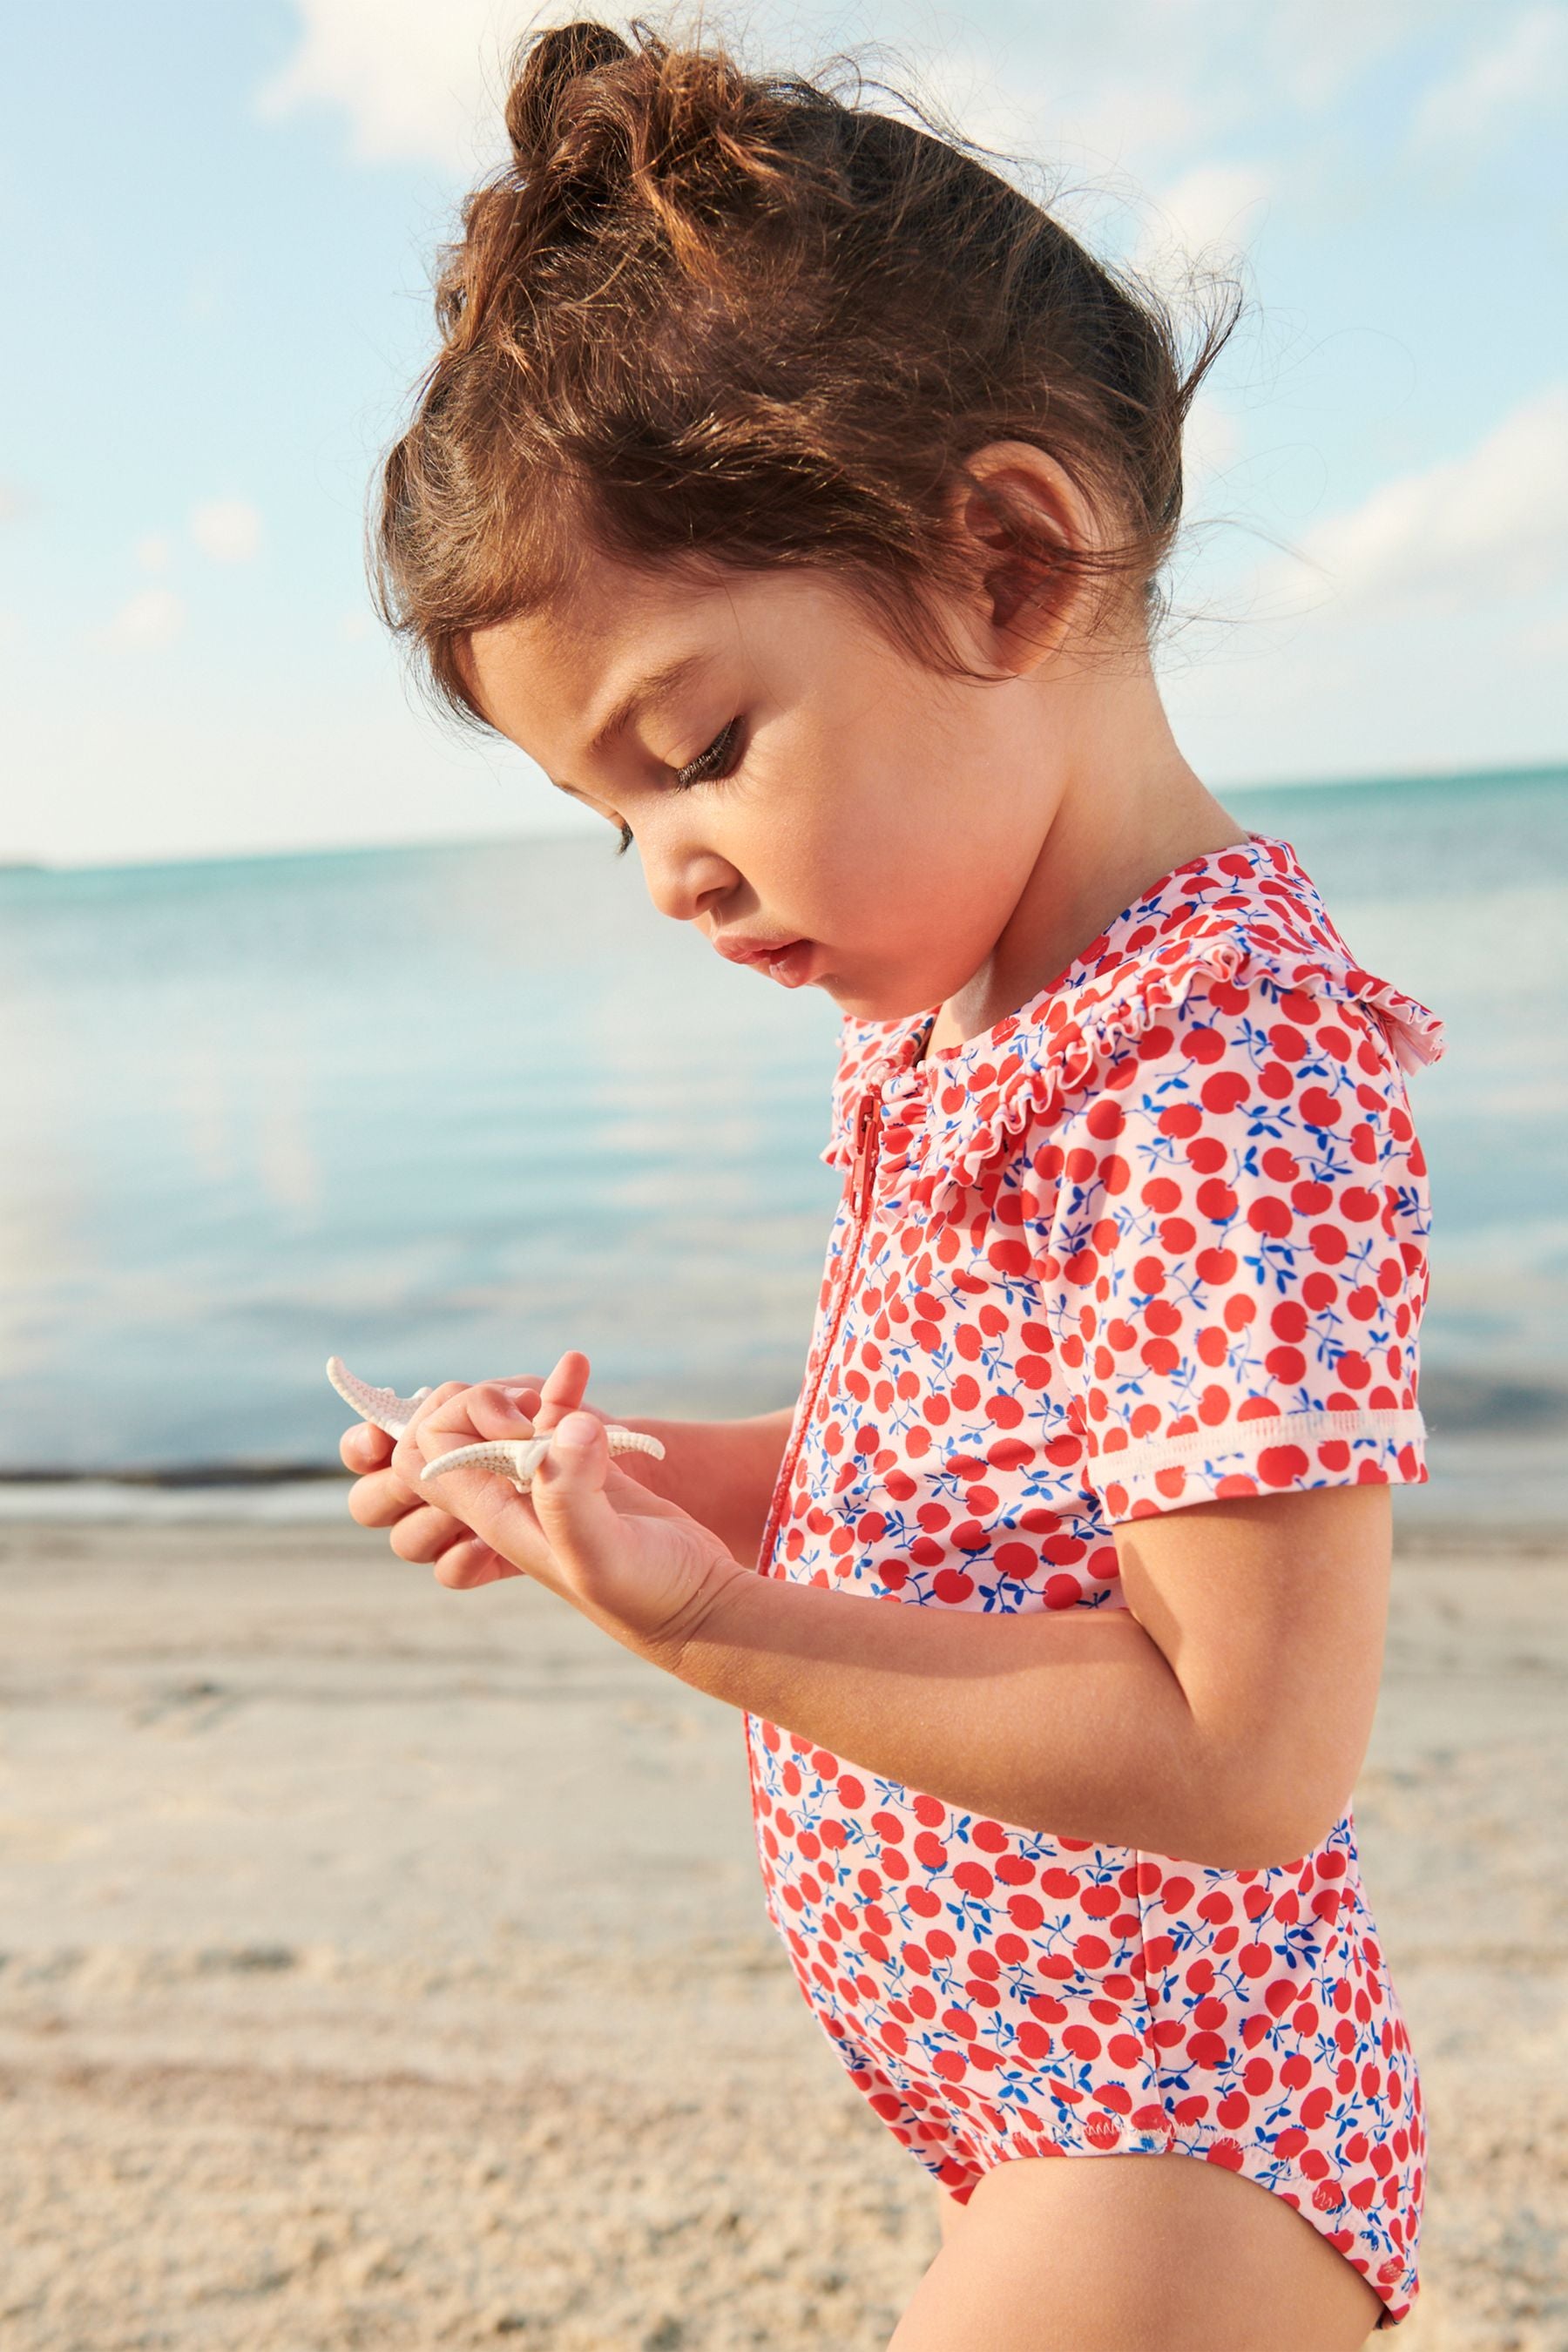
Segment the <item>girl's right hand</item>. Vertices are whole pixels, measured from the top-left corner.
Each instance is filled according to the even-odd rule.
[[[389,1547],[401,1558],[418,1564],[442,1563],[442,1580],[470,1585],[523,1573],[475,1536],[465,1521],[431,1504],[421,1490],[409,1486],[388,1467],[396,1442],[372,1423],[361,1422],[349,1428],[340,1442],[340,1454],[345,1467],[358,1475],[347,1498],[350,1516],[362,1527],[389,1529]],[[498,1384],[516,1391],[519,1414],[530,1421],[540,1434],[548,1433],[569,1411],[586,1411],[604,1422],[611,1417],[583,1400],[581,1358],[572,1356],[570,1371],[557,1370],[547,1377],[513,1376]],[[422,1401],[411,1426],[468,1383],[447,1382]],[[632,1477],[653,1465],[652,1457],[632,1454],[620,1458],[617,1465]]]

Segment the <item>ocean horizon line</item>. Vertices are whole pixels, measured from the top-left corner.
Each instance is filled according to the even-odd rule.
[[[566,830],[525,831],[400,840],[328,843],[289,848],[261,848],[103,861],[42,859],[0,855],[0,883],[13,876],[97,877],[171,872],[353,860],[358,858],[470,853],[476,850],[597,843],[599,829],[575,825]],[[1302,776],[1216,783],[1210,788],[1222,799],[1230,794],[1307,794],[1388,791],[1419,787],[1478,789],[1514,787],[1560,778],[1568,784],[1568,754],[1557,758],[1510,766],[1404,770],[1339,776]]]

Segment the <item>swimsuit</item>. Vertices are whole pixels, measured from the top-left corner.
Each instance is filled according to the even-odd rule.
[[[934,1015],[843,1024],[826,1161],[846,1168],[805,1375],[758,1558],[762,1573],[928,1608],[994,1612],[1124,1607],[1111,1529],[1120,1522],[1213,1498],[1426,1478],[1415,1347],[1427,1282],[1428,1188],[1402,1076],[1442,1053],[1443,1027],[1426,1009],[1357,965],[1287,841],[1256,835],[1178,866],[1117,918],[1053,983],[991,1030],[921,1061]],[[854,2082],[903,2147],[962,2202],[989,2167],[1013,2158],[1179,2152],[1233,2168],[1293,2204],[1374,2286],[1392,2326],[1413,2303],[1425,2161],[1422,2092],[1362,1881],[1350,1809],[1314,1851],[1279,1866],[1232,1871],[984,1819],[858,1767],[751,1713],[745,1727],[764,1899],[808,2001]]]

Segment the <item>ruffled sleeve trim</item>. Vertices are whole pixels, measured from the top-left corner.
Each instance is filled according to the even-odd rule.
[[[995,1061],[980,1071],[932,1083],[932,1129],[927,1160],[931,1206],[941,1205],[979,1180],[985,1166],[1029,1125],[1053,1125],[1105,1066],[1155,1029],[1162,1014],[1183,1006],[1194,991],[1264,977],[1282,999],[1296,992],[1319,1003],[1357,1003],[1375,1015],[1403,1071],[1411,1072],[1441,1057],[1446,1044],[1443,1024],[1426,1006],[1352,962],[1283,956],[1234,936],[1176,942],[1129,970],[1052,1002],[1040,1023],[1020,1032]]]

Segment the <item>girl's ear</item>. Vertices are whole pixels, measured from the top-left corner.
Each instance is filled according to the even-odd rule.
[[[1061,558],[1094,542],[1093,519],[1086,501],[1059,463],[1030,444],[1010,441],[987,444],[966,459],[951,498],[950,520],[971,546],[980,607],[975,616],[996,660],[1016,675],[1033,669],[1061,644],[1083,597],[1084,582]]]

